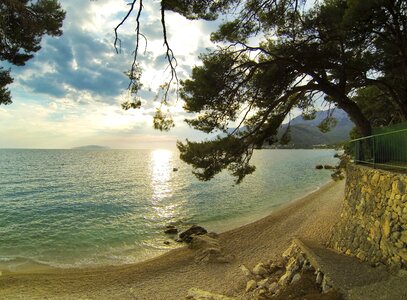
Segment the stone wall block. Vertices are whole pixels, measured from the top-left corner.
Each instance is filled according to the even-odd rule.
[[[375,264],[381,262],[386,264],[390,267],[399,266],[407,269],[407,174],[397,174],[386,171],[370,168],[358,165],[349,164],[347,170],[347,177],[344,203],[343,203],[340,222],[333,227],[330,237],[329,246],[348,255],[352,255]]]

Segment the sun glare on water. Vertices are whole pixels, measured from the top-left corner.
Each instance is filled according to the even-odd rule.
[[[173,192],[171,181],[172,173],[173,175],[172,162],[173,152],[169,150],[158,149],[151,152],[151,175],[152,199],[152,204],[155,211],[159,218],[170,218],[176,213],[172,207],[165,204],[161,202],[166,198],[171,196]]]

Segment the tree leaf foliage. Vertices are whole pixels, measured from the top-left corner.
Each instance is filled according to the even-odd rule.
[[[41,49],[40,43],[43,35],[59,36],[63,33],[61,29],[65,14],[57,0],[39,0],[35,1],[21,0],[2,0],[0,4],[0,61],[6,61],[17,66],[25,66],[23,65],[35,55],[33,54]],[[0,67],[0,104],[8,104],[12,103],[10,93],[6,87],[12,80],[10,74],[10,70],[5,70]]]
[[[399,120],[406,120],[407,114],[404,110],[406,99],[403,95],[407,81],[404,75],[406,68],[400,66],[407,62],[405,54],[407,44],[403,44],[407,35],[404,29],[407,19],[405,2],[381,0],[370,1],[352,0],[333,0],[321,1],[308,10],[300,1],[257,1],[245,1],[238,17],[220,26],[219,30],[212,34],[212,41],[220,41],[228,45],[201,56],[203,64],[194,68],[190,78],[181,82],[181,96],[185,102],[184,108],[197,116],[185,121],[194,128],[206,132],[223,132],[224,136],[212,141],[178,143],[182,159],[194,166],[200,179],[210,179],[222,169],[238,169],[237,181],[241,181],[245,174],[250,174],[253,170],[247,167],[246,150],[260,147],[266,142],[275,141],[278,127],[293,108],[298,107],[304,111],[304,117],[310,119],[315,116],[314,100],[323,96],[332,108],[338,107],[346,111],[363,136],[371,133],[371,121],[358,93],[364,89],[378,89],[387,95],[385,99],[372,101],[386,102],[400,116]],[[329,114],[318,127],[323,133],[331,129],[338,122]],[[264,38],[258,45],[252,46],[248,44],[249,37],[261,34]],[[290,134],[289,128],[280,139],[280,144],[288,141]],[[237,125],[237,129],[230,132],[230,128]],[[235,147],[242,150],[236,152]]]
[[[319,0],[315,1],[299,0],[206,0],[202,1],[188,0],[161,0],[161,9],[164,43],[167,48],[166,56],[171,70],[171,79],[165,94],[169,91],[177,63],[167,40],[165,22],[165,11],[172,11],[191,19],[212,20],[227,13],[226,21],[211,36],[211,41],[219,43],[217,50],[201,55],[202,64],[193,68],[190,78],[181,82],[180,96],[185,102],[184,109],[194,115],[185,121],[194,128],[209,133],[219,133],[218,138],[212,141],[178,143],[182,159],[194,166],[196,175],[204,181],[226,168],[240,181],[254,170],[248,163],[254,148],[261,148],[263,144],[275,142],[277,129],[293,108],[302,109],[304,118],[312,119],[315,115],[315,103],[319,98],[329,105],[331,113],[336,107],[343,109],[354,123],[362,136],[371,134],[373,112],[368,112],[382,106],[371,102],[385,103],[399,121],[407,121],[407,0]],[[326,131],[335,126],[336,121],[329,113],[319,126],[320,130]],[[384,96],[366,99],[366,94],[373,92]],[[283,142],[289,139],[289,130],[282,136]]]

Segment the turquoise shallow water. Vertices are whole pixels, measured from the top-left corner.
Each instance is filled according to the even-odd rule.
[[[210,182],[200,182],[191,173],[191,168],[180,161],[176,150],[103,150],[95,151],[73,150],[24,150],[2,149],[0,153],[0,268],[17,269],[28,263],[36,262],[59,267],[83,267],[132,263],[144,260],[178,245],[162,232],[166,225],[175,224],[182,229],[195,223],[216,231],[224,230],[270,212],[276,207],[312,191],[330,180],[330,171],[314,169],[316,164],[337,164],[333,150],[263,150],[254,152],[253,162],[257,168],[256,172],[248,177],[239,185],[234,185],[231,177],[224,172]],[[170,245],[163,244],[170,239]]]

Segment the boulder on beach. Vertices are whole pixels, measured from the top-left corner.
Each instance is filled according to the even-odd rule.
[[[174,227],[175,228],[169,228],[164,231],[165,234],[178,234],[178,229]]]
[[[192,241],[192,235],[202,235],[207,233],[207,230],[200,226],[194,225],[187,230],[179,234],[179,238],[183,241],[188,243]]]

